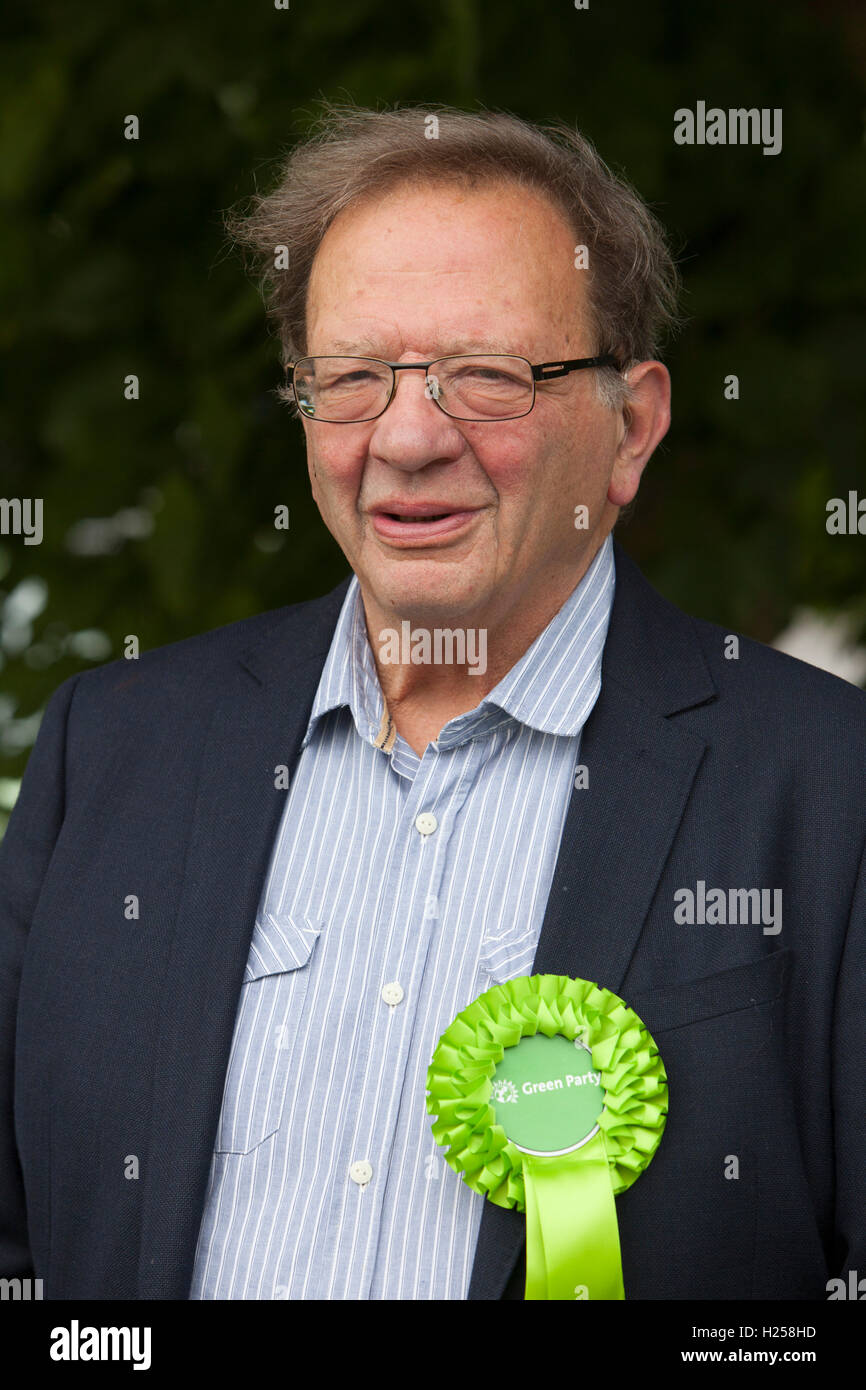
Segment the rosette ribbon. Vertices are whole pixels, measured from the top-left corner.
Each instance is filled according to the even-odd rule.
[[[662,1137],[668,1108],[667,1078],[657,1046],[639,1017],[615,994],[587,980],[555,975],[536,975],[512,980],[484,992],[455,1018],[438,1041],[427,1076],[427,1111],[436,1117],[432,1127],[435,1141],[446,1149],[445,1160],[472,1188],[497,1205],[526,1212],[526,1299],[625,1299],[615,1197],[627,1189],[648,1165]],[[548,1146],[513,1142],[502,1125],[510,1108],[494,1098],[494,1075],[508,1050],[534,1035],[563,1038],[590,1051],[593,1083],[600,1077],[601,1108],[588,1135],[575,1146],[539,1153]],[[557,1082],[530,1087],[530,1091],[550,1090]]]

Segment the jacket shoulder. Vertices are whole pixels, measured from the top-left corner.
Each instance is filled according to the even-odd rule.
[[[318,598],[270,610],[143,651],[134,659],[118,658],[69,678],[65,684],[76,683],[80,697],[96,698],[134,689],[159,690],[165,693],[187,694],[217,687],[221,675],[248,652],[271,641],[292,642],[294,650],[313,649],[328,645],[352,576],[347,576],[333,591]]]
[[[800,722],[809,718],[810,712],[851,721],[866,732],[866,690],[821,668],[753,639],[702,619],[690,618],[706,662],[721,693],[742,702],[754,711],[761,710],[769,717],[788,718]]]
[[[676,708],[677,697],[686,696],[679,709],[720,705],[753,723],[762,717],[798,727],[812,719],[849,722],[857,732],[866,732],[866,691],[844,679],[736,631],[686,612],[659,592],[615,540],[616,580],[614,615],[619,614],[619,623],[612,622],[607,645],[613,637],[617,647],[616,669],[637,673],[635,691],[643,680],[655,691],[662,688],[670,708]]]

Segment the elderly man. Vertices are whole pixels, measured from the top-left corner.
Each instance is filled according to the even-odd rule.
[[[4,998],[2,1274],[37,1274],[52,1298],[337,1299],[523,1298],[525,1217],[486,1201],[443,1162],[424,1104],[428,1065],[442,1031],[480,992],[518,977],[547,972],[600,983],[635,1009],[657,1042],[670,1084],[668,1125],[651,1166],[616,1202],[626,1298],[819,1298],[866,1264],[866,1102],[857,1069],[866,1046],[862,759],[866,697],[840,680],[677,611],[650,587],[610,534],[669,423],[669,378],[656,344],[674,309],[675,272],[654,217],[578,135],[497,114],[331,109],[318,135],[291,154],[278,187],[232,227],[261,257],[286,360],[285,395],[303,425],[313,497],[354,573],[325,599],[279,610],[67,680],[51,699],[0,856]]]

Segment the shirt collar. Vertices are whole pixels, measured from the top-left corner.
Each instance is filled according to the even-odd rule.
[[[615,586],[612,537],[609,533],[583,577],[555,616],[514,666],[474,709],[448,722],[436,742],[439,748],[454,746],[479,733],[484,725],[500,723],[502,713],[538,731],[566,736],[579,733],[598,696],[601,683],[601,663]],[[386,707],[368,638],[359,582],[354,574],[340,612],[313,705],[302,747],[306,747],[319,720],[331,710],[348,706],[359,735],[390,753],[398,736]]]

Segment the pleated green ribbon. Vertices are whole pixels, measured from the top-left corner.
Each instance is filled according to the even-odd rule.
[[[514,979],[487,991],[460,1013],[441,1037],[429,1066],[427,1110],[436,1117],[432,1128],[450,1166],[472,1187],[499,1206],[526,1211],[526,1300],[625,1298],[615,1196],[629,1187],[649,1163],[661,1139],[667,1112],[667,1080],[657,1047],[641,1020],[618,996],[589,981],[562,976],[539,975]],[[537,1034],[562,1037],[589,1050],[594,1073],[567,1079],[567,1086],[592,1088],[599,1077],[603,1106],[589,1135],[567,1151],[537,1152],[510,1140],[503,1123],[512,1120],[507,1102],[519,1098],[512,1081],[496,1082],[507,1089],[494,1100],[494,1076],[508,1049]],[[559,1081],[530,1087],[530,1091],[552,1091]]]

